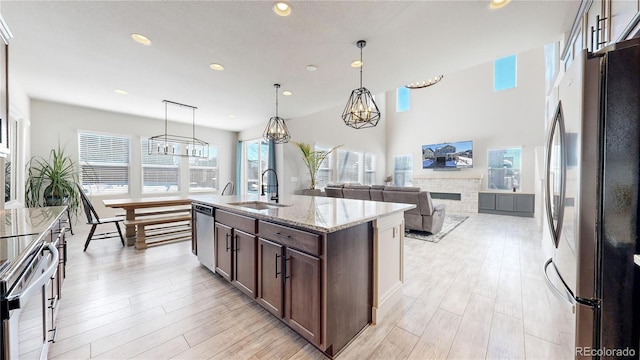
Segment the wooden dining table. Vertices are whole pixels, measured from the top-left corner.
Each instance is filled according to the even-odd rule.
[[[131,224],[134,221],[141,215],[148,215],[148,212],[143,213],[138,210],[153,208],[169,208],[175,206],[190,205],[192,200],[185,196],[166,196],[162,197],[150,197],[130,198],[108,199],[103,200],[103,204],[107,207],[112,208],[120,208],[125,210],[125,220],[126,238],[127,246],[131,246],[135,244],[136,238],[136,226]]]

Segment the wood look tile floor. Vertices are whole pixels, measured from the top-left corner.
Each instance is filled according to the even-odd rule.
[[[49,351],[50,359],[324,359],[323,354],[224,280],[201,265],[190,251],[190,242],[161,245],[140,251],[130,247],[122,248],[117,238],[93,241],[86,252],[81,251],[89,227],[78,223],[69,239],[67,274],[58,315],[58,338]],[[405,240],[405,283],[403,301],[378,325],[371,325],[336,358],[344,359],[569,359],[573,357],[569,346],[562,345],[571,340],[569,318],[559,311],[558,304],[546,288],[541,270],[544,259],[541,247],[542,235],[533,219],[472,213],[467,220],[438,243],[409,239]],[[103,230],[111,230],[108,224]]]

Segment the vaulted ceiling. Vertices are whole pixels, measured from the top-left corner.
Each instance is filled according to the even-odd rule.
[[[265,123],[275,113],[274,82],[293,92],[292,96],[280,96],[280,116],[287,120],[346,103],[350,91],[359,86],[359,71],[349,64],[361,55],[355,44],[360,38],[368,41],[364,51],[364,85],[374,94],[439,75],[453,72],[555,41],[568,31],[579,6],[580,0],[546,1],[513,0],[505,8],[489,11],[488,0],[449,1],[293,1],[291,16],[279,17],[272,10],[272,1],[4,1],[0,9],[14,35],[10,45],[10,76],[33,98],[163,119],[165,111],[161,101],[165,99],[197,106],[196,124],[235,131]],[[149,47],[131,41],[131,33],[143,34],[153,42]],[[225,71],[214,71],[208,66],[212,63],[222,64]],[[317,65],[317,71],[306,71],[306,65]],[[115,89],[127,90],[128,95],[116,94]]]

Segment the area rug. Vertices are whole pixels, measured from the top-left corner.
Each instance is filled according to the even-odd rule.
[[[446,215],[444,219],[443,226],[440,232],[433,234],[427,232],[412,230],[405,230],[405,237],[426,241],[437,243],[438,242],[461,224],[468,218],[468,216],[456,215]]]

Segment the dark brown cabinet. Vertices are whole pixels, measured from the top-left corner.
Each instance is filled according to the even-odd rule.
[[[283,266],[282,262],[283,252],[283,246],[279,244],[260,238],[258,242],[258,302],[266,309],[275,315],[281,318],[284,316],[283,299]]]
[[[320,270],[321,270],[319,258],[300,252],[294,249],[286,248],[285,263],[285,299],[284,303],[285,313],[285,320],[291,327],[308,340],[316,344],[320,344]]]
[[[215,254],[216,272],[243,292],[248,295],[255,298],[256,294],[256,257],[257,237],[255,234],[256,220],[243,216],[221,211],[217,211],[217,219],[225,223],[216,221],[214,228],[215,228]]]
[[[320,300],[321,263],[319,258],[265,239],[260,238],[258,255],[259,259],[258,290],[258,300],[260,304],[273,314],[283,319],[287,324],[304,337],[316,345],[320,344],[321,313]]]
[[[246,233],[235,228],[233,231],[233,238],[232,251],[234,256],[232,261],[233,265],[233,272],[232,283],[239,289],[251,297],[255,297],[256,293],[256,246],[257,238],[255,235]]]
[[[232,267],[232,253],[231,249],[232,241],[232,231],[231,227],[215,222],[215,256],[216,272],[228,281],[231,281]]]

